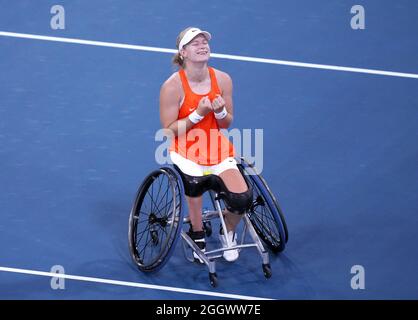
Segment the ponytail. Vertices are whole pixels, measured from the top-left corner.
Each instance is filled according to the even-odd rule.
[[[184,66],[184,60],[182,56],[181,56],[179,52],[178,52],[173,56],[172,61],[172,63],[180,68],[183,68]]]
[[[185,67],[184,58],[179,54],[181,53],[177,52],[172,59],[172,63],[176,66],[180,68],[184,68]],[[189,27],[179,32],[181,33],[177,36],[176,43],[176,47],[179,48],[179,45],[181,40],[188,30],[192,28],[193,27]]]

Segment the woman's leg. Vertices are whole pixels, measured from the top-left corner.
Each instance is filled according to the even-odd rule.
[[[219,176],[223,181],[225,185],[228,190],[235,193],[239,193],[246,192],[248,189],[247,185],[240,171],[236,169],[228,169],[219,174]],[[234,231],[240,220],[242,216],[237,214],[232,213],[228,211],[225,217],[225,223],[228,231]]]
[[[186,198],[189,210],[189,215],[191,222],[193,231],[196,232],[201,231],[203,230],[202,215],[202,196],[198,197],[190,197],[186,196]]]
[[[189,211],[189,215],[193,231],[197,232],[203,230],[202,225],[202,196],[197,197],[193,197],[185,196],[188,206]],[[184,157],[173,151],[171,151],[170,156],[173,163],[185,174],[198,177],[203,175],[201,166]]]
[[[191,221],[191,230],[187,233],[200,249],[201,251],[205,252],[206,245],[205,238],[205,232],[203,231],[202,216],[202,196],[198,197],[190,197],[186,196],[187,201],[189,210],[189,217]],[[203,263],[199,256],[194,251],[193,253],[194,260],[198,262]]]

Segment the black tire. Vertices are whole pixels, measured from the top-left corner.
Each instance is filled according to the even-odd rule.
[[[255,230],[265,244],[269,247],[272,252],[277,253],[283,251],[288,240],[288,230],[283,213],[276,199],[264,179],[256,172],[255,168],[243,159],[241,159],[241,163],[238,166],[248,184],[253,188],[253,203],[248,215],[249,218]]]
[[[180,235],[183,218],[184,191],[182,182],[175,170],[168,167],[164,167],[154,171],[145,178],[138,191],[130,214],[128,235],[129,243],[129,247],[132,259],[139,269],[144,272],[153,272],[162,268],[169,259],[174,250],[176,244]]]

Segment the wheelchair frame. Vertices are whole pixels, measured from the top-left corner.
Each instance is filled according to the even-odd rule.
[[[158,271],[169,259],[179,238],[181,237],[184,255],[188,261],[194,261],[193,252],[205,263],[209,271],[210,284],[215,288],[218,284],[215,260],[223,256],[223,252],[236,249],[240,251],[245,248],[256,248],[262,260],[262,267],[264,276],[269,279],[272,275],[268,252],[263,245],[262,239],[274,253],[282,252],[288,239],[288,232],[284,217],[276,199],[261,176],[257,174],[257,179],[246,177],[247,168],[256,169],[242,158],[238,166],[248,185],[252,181],[257,188],[259,194],[253,202],[254,206],[251,210],[252,214],[245,213],[242,218],[244,225],[240,241],[234,247],[226,236],[227,246],[212,250],[203,252],[182,228],[183,224],[190,224],[190,217],[183,217],[184,188],[180,173],[174,168],[164,167],[151,173],[145,178],[138,191],[129,219],[129,246],[132,258],[140,270],[146,272]],[[175,193],[171,218],[163,217],[158,218],[153,211],[148,214],[148,226],[159,224],[164,227],[169,226],[169,236],[165,242],[170,248],[162,248],[159,256],[147,266],[142,262],[138,253],[137,230],[139,224],[145,221],[139,222],[139,212],[142,207],[142,201],[144,201],[144,189],[147,193],[149,188],[161,173],[168,176],[171,192]],[[212,220],[219,217],[223,230],[226,230],[220,198],[214,190],[208,190],[214,210],[207,210],[202,213],[202,220],[205,226],[210,226]],[[258,218],[255,209],[257,205],[269,208],[270,219],[274,220],[277,230],[276,234],[266,228],[265,223]],[[245,243],[247,232],[253,242]],[[157,232],[154,227],[149,230],[153,242],[153,232]],[[191,259],[186,253],[190,248],[192,252]],[[207,228],[206,235],[210,236]],[[171,237],[173,240],[169,244]],[[179,197],[177,202],[177,193]]]
[[[195,258],[188,258],[187,256],[185,244],[191,248],[207,266],[209,270],[209,276],[210,282],[213,287],[217,286],[217,279],[215,258],[216,259],[223,257],[223,254],[218,254],[230,250],[255,247],[258,251],[262,259],[262,265],[264,274],[266,278],[270,278],[272,274],[269,262],[269,256],[255,230],[247,215],[243,213],[244,227],[241,237],[240,243],[234,246],[233,247],[229,240],[226,236],[227,248],[223,247],[209,251],[203,252],[183,229],[181,232],[181,236],[184,241],[183,244],[184,255],[188,261],[193,262]],[[211,196],[212,201],[217,209],[212,211],[208,210],[202,213],[202,220],[205,224],[213,219],[219,218],[220,219],[223,230],[226,230],[225,219],[224,221],[223,212],[218,194],[212,191],[209,191]],[[244,243],[247,229],[254,243]],[[191,218],[187,217],[183,219],[183,224],[189,224]]]

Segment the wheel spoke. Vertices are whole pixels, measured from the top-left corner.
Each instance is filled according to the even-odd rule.
[[[147,216],[148,218],[149,214],[148,212],[147,212],[141,211],[139,212]]]
[[[145,250],[148,245],[151,240],[152,242],[152,238],[149,240],[148,240],[150,232],[148,231],[150,230],[148,230],[145,241],[145,244],[143,248],[139,254],[140,256],[143,250],[144,252],[143,261],[146,261],[145,256],[146,256],[146,252]]]
[[[250,220],[252,223],[257,233],[272,249],[278,249],[281,243],[281,236],[280,229],[278,223],[279,223],[275,218],[267,200],[264,195],[267,191],[267,196],[270,194],[269,189],[265,190],[256,183],[256,178],[251,175],[246,175],[248,184],[252,187],[253,191],[253,203],[251,212],[249,215]],[[243,167],[247,174],[251,168]],[[259,179],[263,179],[260,176]]]
[[[158,213],[161,217],[162,215],[162,210],[166,208],[165,207],[161,208],[160,209],[159,204],[163,201],[164,195],[158,204],[158,197],[155,201],[153,197],[154,196],[151,196],[149,192],[147,192],[150,197],[150,199],[153,205],[152,207],[153,211],[151,212]],[[170,189],[168,185],[167,188],[166,192],[167,194],[169,189]],[[158,194],[158,196],[160,192],[159,190]],[[154,193],[152,192],[151,192],[152,194]]]
[[[264,236],[265,237],[269,236],[269,239],[267,240],[278,242],[281,240],[277,240],[277,239],[276,235],[272,232],[273,228],[276,229],[275,227],[268,224],[265,224],[257,215],[253,218],[258,221],[254,221],[255,224],[256,222],[259,229],[259,230]]]
[[[138,225],[145,222],[148,222],[148,219],[143,219],[145,220],[138,220],[137,223]]]
[[[152,195],[149,194],[149,190],[148,189],[147,193],[150,197],[151,203],[151,212],[154,212],[155,211],[153,206],[152,206],[153,204],[156,208],[157,206],[154,200]]]
[[[165,198],[165,202],[167,203],[168,191],[171,189],[170,186],[168,186],[162,198]]]
[[[156,198],[155,197],[154,203],[156,206],[155,210],[159,212],[157,213],[161,213],[161,209],[160,211],[159,206],[160,202],[158,201],[161,189],[162,181],[164,180],[165,176],[166,175],[162,175],[162,178],[160,179],[158,179],[159,184],[158,191]]]
[[[137,248],[142,239],[145,233],[147,233],[149,230],[149,226],[150,228],[149,224],[141,234],[140,239],[136,241],[136,244]],[[138,239],[138,235],[139,235],[137,232],[136,236]]]
[[[173,199],[171,199],[168,204],[167,202],[164,207],[163,206],[162,211],[163,209],[165,210],[164,215],[164,217],[167,217],[167,208],[173,203]]]
[[[167,258],[173,250],[173,245],[177,242],[181,224],[177,219],[182,216],[180,211],[183,199],[180,192],[181,188],[180,182],[177,178],[170,170],[160,169],[148,176],[140,190],[137,200],[138,201],[134,219],[129,228],[134,228],[133,234],[129,240],[134,242],[130,247],[134,258],[139,268],[144,271],[151,271],[167,261]]]
[[[152,238],[148,240],[148,236],[147,239],[146,243],[139,253],[138,254],[140,257],[143,251],[144,253],[144,255],[142,260],[145,261],[146,251],[146,249],[149,243],[150,244],[152,242]]]

